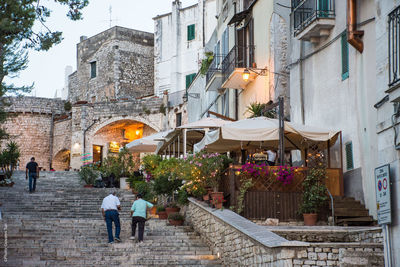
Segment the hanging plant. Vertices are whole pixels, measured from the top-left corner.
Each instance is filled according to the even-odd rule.
[[[204,76],[207,72],[214,58],[214,56],[213,52],[205,52],[205,57],[202,61],[200,70],[200,74]]]
[[[292,183],[294,176],[294,175],[296,168],[285,165],[286,166],[278,166],[278,169],[273,170],[273,172],[276,176],[276,179],[282,183],[284,185],[288,185]]]

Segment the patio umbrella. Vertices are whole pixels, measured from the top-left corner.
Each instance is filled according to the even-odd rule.
[[[157,148],[158,143],[166,137],[170,131],[165,131],[163,132],[159,132],[133,141],[127,144],[126,147],[130,152],[155,152]]]

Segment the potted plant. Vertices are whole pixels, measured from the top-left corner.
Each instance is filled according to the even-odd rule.
[[[183,225],[184,220],[184,216],[177,212],[175,212],[168,215],[168,217],[169,223],[174,226],[179,226]]]
[[[159,219],[167,219],[168,216],[166,210],[164,206],[157,206],[156,211],[156,212],[159,217]]]
[[[180,211],[180,209],[176,203],[175,202],[171,202],[169,203],[168,203],[166,207],[166,211],[168,216],[172,213],[176,213]]]
[[[315,225],[317,221],[318,217],[318,213],[325,204],[328,199],[326,186],[325,182],[326,178],[326,169],[322,159],[321,153],[317,153],[315,158],[312,160],[316,163],[311,164],[314,165],[309,168],[307,175],[302,184],[303,190],[302,198],[302,202],[300,206],[300,211],[303,215],[304,220],[304,224],[308,226]]]
[[[5,149],[0,152],[0,170],[3,174],[4,172],[5,178],[6,178],[11,180],[12,174],[18,163],[18,160],[20,156],[20,152],[17,143],[13,142],[11,142],[7,144]],[[10,183],[7,184],[11,184],[11,181]]]
[[[97,171],[95,170],[90,166],[83,166],[79,172],[80,179],[85,183],[84,187],[93,187],[93,185],[98,175]]]

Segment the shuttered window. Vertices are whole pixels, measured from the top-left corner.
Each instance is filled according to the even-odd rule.
[[[352,170],[354,167],[353,157],[352,142],[347,142],[345,146],[346,158],[346,169],[348,170]]]
[[[347,39],[347,33],[345,32],[341,37],[342,63],[342,80],[344,80],[348,78],[349,76],[349,49]]]
[[[96,69],[96,61],[92,62],[90,64],[91,75],[91,78],[95,78],[97,76]]]
[[[195,38],[195,24],[191,24],[193,25],[188,25],[187,28],[187,39],[188,41],[196,39]]]
[[[186,89],[188,89],[196,76],[196,73],[192,73],[194,74],[186,75]]]

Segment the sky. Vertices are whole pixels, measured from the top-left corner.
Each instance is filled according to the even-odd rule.
[[[55,46],[48,51],[39,52],[30,50],[28,68],[20,73],[19,77],[5,81],[19,85],[30,85],[34,82],[34,88],[30,94],[31,96],[54,98],[57,90],[59,98],[61,95],[61,90],[64,86],[65,82],[65,67],[69,64],[75,72],[76,68],[76,45],[79,41],[80,36],[87,36],[89,37],[108,29],[110,26],[110,6],[111,8],[111,25],[116,27],[116,25],[154,33],[154,22],[152,18],[158,15],[171,12],[172,4],[173,0],[90,0],[88,5],[83,11],[83,20],[79,21],[71,21],[66,16],[67,8],[56,4],[52,1],[46,0],[46,5],[53,11],[46,25],[52,30],[62,31],[64,39],[61,43]],[[197,0],[181,0],[183,8],[184,7],[197,3]]]

